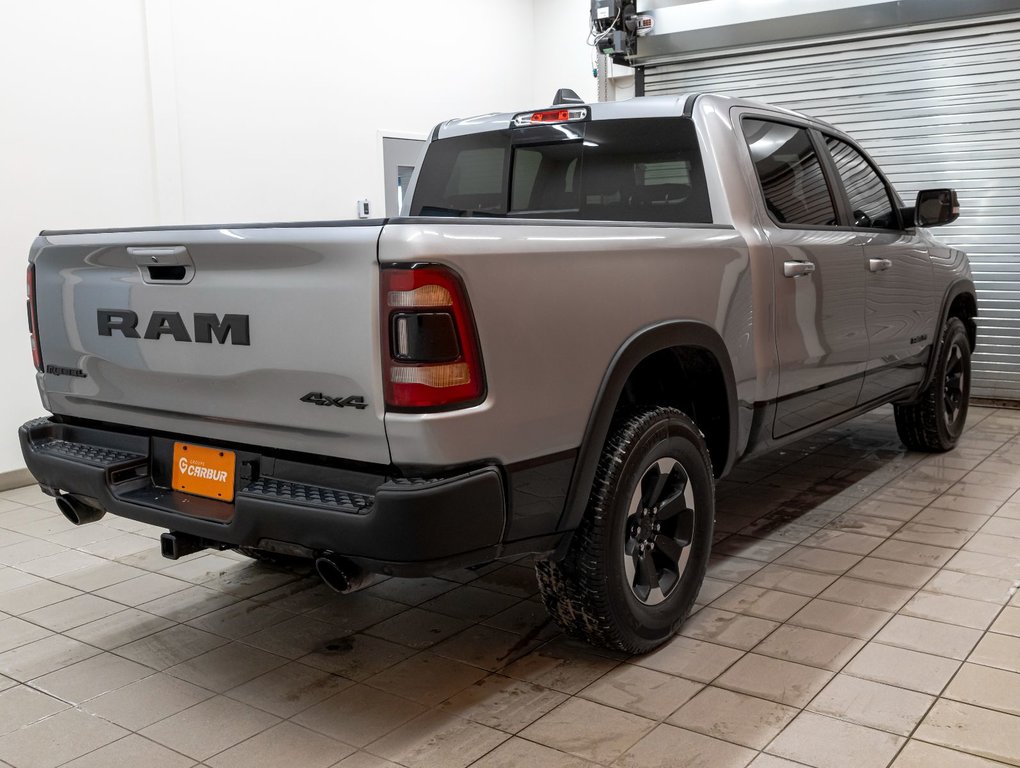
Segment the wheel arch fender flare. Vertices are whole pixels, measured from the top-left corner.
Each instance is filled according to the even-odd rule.
[[[591,411],[572,474],[559,527],[560,532],[575,530],[584,513],[592,488],[601,453],[608,437],[613,417],[627,381],[638,366],[651,355],[672,348],[698,348],[710,354],[718,365],[725,383],[728,427],[728,454],[721,474],[725,474],[735,461],[738,436],[738,422],[736,384],[731,360],[725,342],[714,328],[699,321],[667,321],[640,330],[627,339],[615,353],[602,380]]]
[[[938,317],[939,321],[936,334],[932,344],[932,350],[921,386],[917,390],[918,394],[924,391],[934,379],[936,363],[941,353],[943,337],[943,329],[948,319],[950,310],[954,302],[959,296],[967,294],[973,298],[976,308],[976,289],[972,280],[968,278],[959,278],[951,283],[945,291]]]

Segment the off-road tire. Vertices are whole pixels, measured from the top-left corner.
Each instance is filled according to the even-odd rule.
[[[564,632],[598,646],[631,653],[646,653],[670,639],[688,615],[701,586],[708,563],[714,524],[714,486],[711,464],[703,436],[691,419],[675,408],[654,407],[632,414],[616,429],[603,449],[586,512],[562,560],[539,560],[536,565],[538,583],[547,610]],[[638,487],[658,460],[677,461],[691,486],[693,505],[684,505],[694,523],[687,558],[668,595],[655,605],[643,604],[628,573],[624,554],[634,517],[627,517],[638,494]]]
[[[971,382],[971,347],[965,326],[959,318],[950,317],[944,326],[934,377],[914,403],[894,406],[897,431],[904,445],[913,450],[931,452],[945,452],[954,448],[965,426]],[[957,410],[953,411],[950,405],[950,389],[956,390]],[[962,376],[962,381],[955,377]]]

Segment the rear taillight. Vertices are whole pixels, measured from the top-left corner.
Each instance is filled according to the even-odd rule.
[[[36,369],[42,372],[43,368],[37,323],[35,287],[35,272],[34,265],[30,265],[27,270],[27,300],[28,320],[33,358]]]
[[[381,327],[385,400],[389,408],[403,410],[427,410],[469,406],[484,399],[485,383],[478,343],[472,314],[462,282],[452,270],[435,264],[412,268],[384,268],[381,274]]]

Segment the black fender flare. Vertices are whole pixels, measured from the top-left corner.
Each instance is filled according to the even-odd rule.
[[[721,369],[726,389],[728,412],[728,455],[721,474],[725,474],[734,463],[738,438],[738,420],[736,386],[731,360],[725,343],[716,330],[707,324],[696,321],[667,321],[640,330],[627,339],[616,352],[603,378],[588,420],[583,440],[579,448],[558,530],[563,531],[574,530],[579,524],[588,502],[602,450],[608,437],[613,416],[627,380],[639,364],[652,354],[669,348],[682,347],[700,348],[711,354]]]
[[[935,364],[941,352],[943,329],[948,318],[950,309],[955,299],[964,294],[968,294],[974,298],[975,307],[977,306],[976,289],[972,280],[968,278],[959,278],[948,286],[943,297],[939,315],[939,322],[936,329],[936,335],[931,346],[932,350],[922,383],[917,391],[917,395],[926,390],[933,380],[935,372]]]

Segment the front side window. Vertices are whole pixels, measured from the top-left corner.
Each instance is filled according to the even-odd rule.
[[[833,198],[809,135],[805,129],[788,124],[757,119],[744,119],[742,129],[750,151],[769,215],[779,224],[794,226],[834,226],[837,222]]]
[[[825,142],[847,194],[855,226],[872,228],[899,229],[899,224],[895,207],[885,183],[865,157],[852,146],[841,140],[831,136],[825,136]]]
[[[693,123],[688,118],[647,118],[635,120],[592,121],[581,126],[584,132],[566,140],[523,143],[528,128],[474,134],[433,141],[425,156],[411,208],[411,215],[499,216],[641,222],[711,223],[712,215],[699,145]]]

